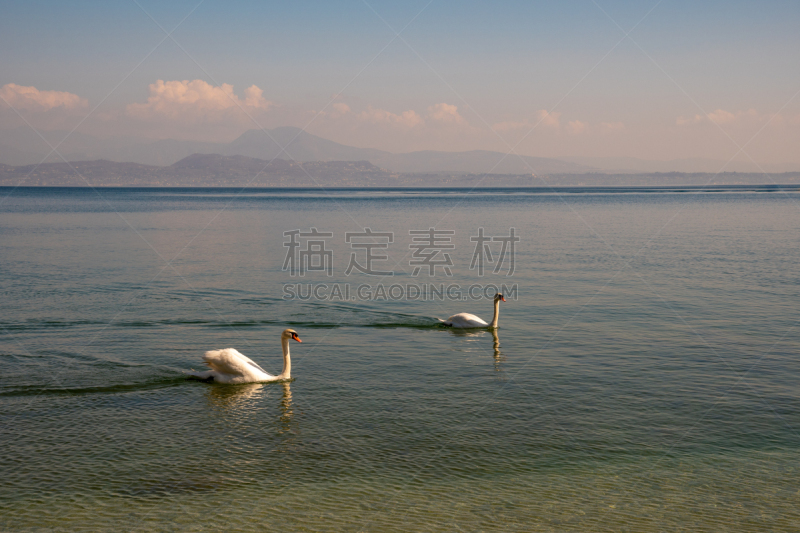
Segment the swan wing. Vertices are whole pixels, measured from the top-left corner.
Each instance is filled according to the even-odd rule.
[[[212,369],[220,373],[236,376],[251,376],[254,372],[258,372],[268,375],[262,368],[250,359],[233,348],[209,351],[205,353],[203,358],[205,363]]]
[[[255,362],[254,361],[243,354],[234,349],[229,349],[248,364],[253,367],[266,374],[270,375],[265,371]]]
[[[450,326],[460,328],[485,327],[489,326],[489,324],[475,315],[468,313],[461,313],[449,317],[444,323]]]
[[[258,365],[254,362],[252,361],[248,361],[248,364],[265,374],[270,375],[265,371]]]

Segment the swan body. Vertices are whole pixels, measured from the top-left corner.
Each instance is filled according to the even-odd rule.
[[[446,320],[442,321],[445,325],[457,328],[485,328],[490,326],[490,324],[474,314],[466,313],[460,313],[450,317]]]
[[[190,376],[205,380],[212,379],[216,383],[235,384],[287,380],[291,378],[291,364],[289,342],[291,340],[302,342],[295,331],[291,329],[287,329],[282,332],[281,339],[284,362],[283,371],[277,376],[272,375],[263,370],[260,366],[249,358],[232,348],[208,351],[203,357],[204,363],[211,369],[203,372],[191,372]]]
[[[469,313],[460,313],[452,316],[445,320],[439,319],[444,325],[456,328],[498,328],[499,306],[500,301],[506,302],[503,295],[498,293],[494,298],[494,315],[491,323],[488,323],[476,315]]]

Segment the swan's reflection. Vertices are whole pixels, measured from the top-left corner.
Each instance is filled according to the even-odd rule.
[[[498,372],[502,371],[501,363],[505,358],[500,350],[500,342],[498,334],[497,329],[492,329],[491,332],[493,339],[494,368]]]
[[[281,395],[279,407],[280,411],[278,418],[278,433],[284,433],[291,430],[291,424],[294,417],[294,410],[290,382],[286,381],[280,383],[281,390],[276,383],[256,383],[236,385],[217,385],[208,387],[207,400],[213,408],[226,412],[229,420],[233,414],[243,414],[260,410],[265,403],[270,404],[269,399],[274,398],[280,391]]]
[[[210,404],[215,408],[226,411],[242,409],[254,401],[264,396],[265,383],[249,383],[251,384],[231,385],[217,385],[209,387],[207,396]]]
[[[279,419],[279,426],[278,430],[279,434],[283,434],[292,430],[292,421],[294,417],[294,413],[290,383],[291,382],[286,381],[281,383],[283,389],[283,393],[280,406],[281,412]]]
[[[467,338],[471,341],[476,341],[490,333],[493,341],[493,348],[494,370],[498,372],[502,371],[501,363],[506,360],[500,349],[500,342],[497,329],[495,328],[489,330],[481,329],[474,330],[453,328],[449,330],[450,333],[458,337],[463,337]]]
[[[218,439],[227,442],[237,449],[243,445],[250,446],[261,446],[272,453],[294,456],[297,452],[299,435],[298,428],[298,421],[295,416],[296,411],[289,381],[232,385],[223,385],[217,384],[207,387],[206,398],[211,410],[216,411],[209,418],[218,434]],[[289,467],[290,463],[281,463],[284,470]],[[238,455],[228,455],[235,462]]]
[[[454,328],[450,328],[448,331],[455,336],[459,337],[478,338],[486,335],[488,331],[479,329],[477,330],[464,329]]]

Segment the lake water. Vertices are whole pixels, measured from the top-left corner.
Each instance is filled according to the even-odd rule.
[[[611,190],[367,191],[140,189],[62,189],[0,188],[0,421],[0,527],[5,530],[562,531],[799,531],[800,525],[800,192],[754,188]],[[280,331],[293,327],[305,342],[292,344],[293,382],[231,386],[188,381],[184,377],[210,348],[236,347],[271,373],[281,372]],[[493,286],[507,286],[498,331],[452,331],[435,320],[466,310],[491,320]],[[394,276],[371,276],[355,269],[345,276],[352,252],[362,267],[367,250],[345,235],[366,229],[394,234],[373,251],[373,271],[392,271]],[[284,272],[288,251],[314,250],[314,239],[330,252],[330,271]],[[495,274],[503,240],[487,241],[484,276],[469,268],[481,226],[485,236],[520,238]],[[415,248],[411,230],[438,231],[437,250]],[[320,239],[298,236],[298,248],[289,247],[292,230],[310,231],[334,234]],[[434,290],[412,300],[399,293],[411,285]],[[333,286],[353,291],[366,283],[361,295],[333,293]]]

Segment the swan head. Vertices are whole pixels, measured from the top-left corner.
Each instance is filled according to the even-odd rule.
[[[505,298],[504,297],[501,293],[497,293],[494,298],[494,300],[495,302],[500,301],[506,302]]]
[[[292,329],[285,329],[281,335],[281,338],[294,340],[298,342],[302,342],[298,336],[296,331]]]

